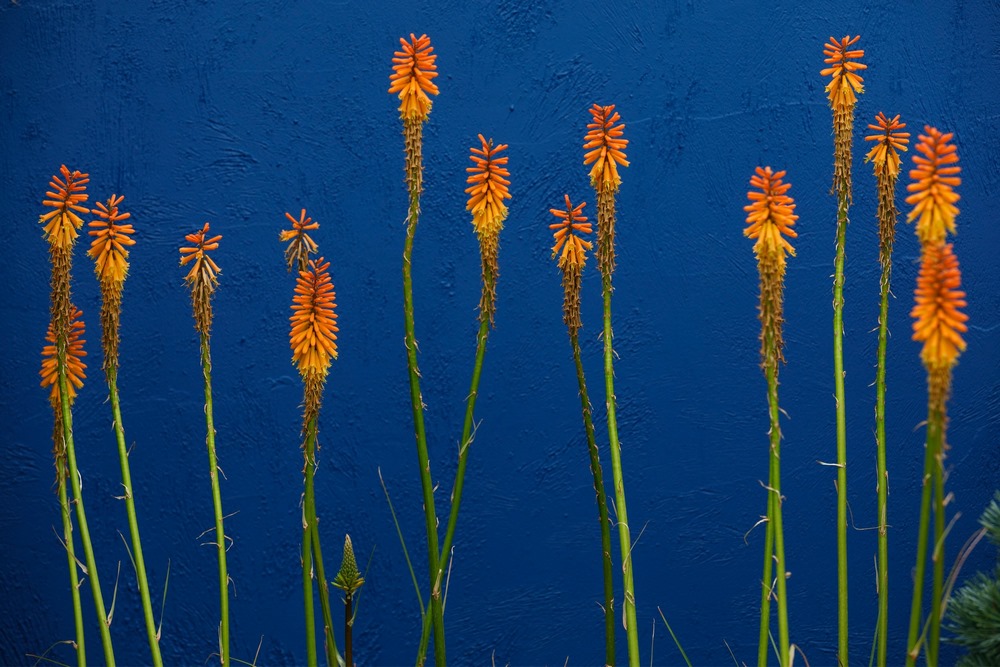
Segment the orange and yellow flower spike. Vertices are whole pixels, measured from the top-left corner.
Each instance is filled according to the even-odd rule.
[[[846,35],[839,41],[831,36],[829,42],[824,45],[823,53],[827,56],[824,62],[831,66],[820,71],[821,76],[833,76],[825,89],[828,95],[831,108],[848,107],[853,107],[857,100],[856,94],[864,93],[862,77],[857,72],[867,68],[868,65],[855,61],[864,56],[864,51],[859,49],[851,50],[849,48],[859,41],[861,35],[857,35],[852,38]]]
[[[898,177],[901,165],[901,160],[899,152],[908,150],[907,146],[909,142],[910,133],[901,131],[907,124],[900,122],[899,114],[890,119],[881,111],[876,115],[876,124],[868,124],[868,129],[873,130],[877,133],[866,136],[864,140],[877,142],[866,156],[865,161],[871,161],[876,175],[885,174],[894,179]]]
[[[50,212],[40,216],[39,222],[44,224],[44,232],[47,239],[52,246],[64,248],[71,248],[78,237],[78,231],[84,222],[77,213],[89,213],[88,209],[81,204],[89,198],[84,192],[90,176],[77,170],[71,171],[63,164],[60,169],[62,178],[53,175],[50,185],[52,190],[45,193],[50,198],[43,201],[44,205],[54,209]]]
[[[466,209],[472,213],[472,223],[480,245],[482,265],[483,292],[480,307],[480,318],[487,318],[493,325],[495,310],[495,287],[499,272],[498,258],[499,236],[508,213],[504,200],[512,198],[508,190],[510,173],[507,168],[508,156],[498,157],[499,153],[509,147],[505,144],[494,145],[493,138],[486,140],[482,134],[478,136],[481,148],[472,147],[470,157],[475,166],[467,168],[469,186],[464,190],[469,196]]]
[[[955,218],[960,213],[956,203],[961,198],[954,190],[962,181],[957,175],[961,170],[956,144],[951,143],[954,133],[943,133],[931,126],[925,126],[926,135],[920,134],[915,149],[922,155],[914,154],[912,159],[916,166],[910,172],[911,183],[906,187],[911,194],[905,202],[914,206],[907,218],[908,223],[917,218],[916,233],[922,244],[936,244],[944,241],[947,233],[956,233]]]
[[[66,374],[68,390],[68,396],[70,404],[74,402],[77,395],[77,391],[83,387],[87,365],[82,360],[87,354],[83,347],[86,341],[82,338],[85,332],[85,325],[82,319],[82,310],[74,309],[72,314],[68,341],[66,363]],[[50,394],[50,402],[54,408],[58,408],[60,398],[58,376],[58,358],[56,348],[56,338],[50,322],[45,339],[49,345],[43,347],[42,355],[43,359],[40,374],[42,387],[51,387]]]
[[[558,257],[558,266],[562,270],[564,293],[563,318],[573,337],[582,326],[580,315],[580,295],[582,284],[582,273],[586,259],[586,251],[592,248],[592,242],[584,239],[583,235],[593,233],[592,225],[582,213],[582,209],[587,205],[585,201],[574,206],[566,193],[565,197],[565,208],[549,210],[560,222],[548,225],[554,232],[554,245],[552,249],[552,258]]]
[[[915,319],[913,340],[923,343],[921,357],[928,370],[949,369],[954,366],[961,352],[965,350],[966,344],[961,334],[967,331],[968,316],[958,309],[966,307],[965,292],[961,290],[961,275],[952,244],[934,243],[925,246],[922,256],[915,297],[916,303],[910,315]]]
[[[586,152],[584,160],[585,165],[593,163],[590,174],[591,185],[596,189],[608,189],[617,191],[621,183],[618,166],[628,167],[629,163],[626,158],[625,149],[629,141],[622,138],[624,132],[625,124],[614,125],[620,120],[620,114],[614,111],[615,105],[601,106],[595,103],[589,111],[593,117],[591,122],[587,125],[588,131],[585,137],[584,148]]]
[[[89,211],[100,218],[89,223],[89,227],[94,228],[88,235],[95,237],[87,254],[96,261],[95,271],[101,283],[110,285],[121,284],[127,276],[129,251],[125,247],[135,245],[135,240],[130,237],[135,233],[131,223],[122,223],[131,217],[131,212],[119,212],[119,206],[125,197],[113,194],[106,203],[98,201],[97,208]]]
[[[792,198],[786,194],[792,185],[782,181],[787,171],[774,172],[769,166],[764,168],[757,167],[750,181],[751,186],[760,191],[748,191],[747,196],[751,203],[743,207],[748,214],[746,220],[748,227],[744,229],[744,235],[752,239],[758,239],[753,249],[760,262],[771,257],[783,269],[785,262],[785,252],[795,256],[795,250],[786,237],[796,238],[797,234],[792,228],[799,217],[793,213],[796,206]]]
[[[297,271],[304,271],[308,269],[309,256],[316,253],[319,247],[306,231],[319,229],[319,222],[313,222],[311,217],[307,217],[305,209],[301,209],[299,220],[286,211],[285,216],[292,224],[292,230],[281,230],[279,237],[282,242],[290,241],[285,251],[285,256],[289,271],[297,267]]]
[[[427,120],[432,104],[428,94],[438,95],[440,91],[431,80],[438,76],[435,63],[437,57],[426,34],[416,37],[411,33],[409,42],[400,37],[401,51],[394,52],[393,63],[393,73],[390,77],[389,93],[397,93],[400,100],[399,110],[401,118],[422,121]]]
[[[553,259],[562,250],[559,260],[560,269],[566,266],[578,266],[582,268],[586,260],[586,251],[592,249],[592,242],[586,240],[580,235],[593,233],[592,225],[582,213],[582,209],[586,206],[586,201],[573,206],[568,194],[565,194],[565,209],[550,209],[551,213],[561,221],[548,226],[555,231],[554,236],[555,243],[552,249]]]
[[[307,269],[301,272],[297,278],[292,308],[290,339],[293,360],[303,378],[314,374],[325,379],[332,360],[337,358],[337,319],[334,287],[329,272],[330,263],[321,258],[310,260]]]
[[[210,223],[206,222],[200,231],[185,236],[185,240],[194,245],[180,248],[181,258],[180,262],[181,266],[191,263],[191,267],[184,279],[192,292],[192,299],[197,330],[206,335],[210,332],[212,320],[211,297],[218,284],[218,275],[222,271],[207,252],[218,249],[221,236],[208,237]]]

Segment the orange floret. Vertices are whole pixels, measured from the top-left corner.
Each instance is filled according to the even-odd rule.
[[[318,229],[319,223],[306,216],[306,210],[302,209],[298,221],[287,211],[284,216],[292,223],[292,230],[281,230],[280,235],[281,242],[290,241],[285,253],[286,260],[290,271],[297,266],[300,272],[307,268],[309,255],[318,252],[318,246],[306,232],[310,230]]]
[[[796,206],[792,198],[786,194],[792,184],[782,182],[782,178],[786,175],[786,171],[773,172],[769,166],[764,168],[757,167],[750,181],[751,186],[760,190],[747,192],[747,196],[751,203],[743,207],[748,213],[746,220],[748,227],[744,229],[744,235],[758,241],[753,248],[758,257],[766,254],[779,257],[784,262],[785,251],[794,256],[796,251],[785,237],[796,238],[797,234],[792,228],[799,217],[793,213]]]
[[[554,236],[555,243],[552,249],[553,258],[562,250],[559,260],[559,267],[574,266],[583,267],[586,259],[586,250],[592,249],[592,242],[586,240],[579,234],[591,234],[593,230],[586,216],[582,215],[582,209],[586,206],[586,202],[582,202],[574,207],[567,193],[565,194],[565,209],[550,209],[551,213],[561,221],[548,226],[555,231]]]
[[[960,353],[965,350],[966,344],[960,334],[967,331],[967,315],[958,310],[966,306],[965,292],[961,290],[961,275],[952,244],[931,243],[924,247],[915,295],[916,303],[910,315],[915,319],[913,340],[925,343],[920,356],[928,369],[947,369],[955,364]]]
[[[95,237],[88,252],[89,256],[95,260],[95,272],[103,284],[121,284],[127,276],[129,251],[125,248],[135,244],[135,240],[129,237],[135,232],[131,224],[121,222],[131,217],[129,212],[121,213],[118,208],[125,197],[113,194],[106,203],[99,202],[96,209],[91,210],[92,214],[97,215],[100,219],[90,222],[88,226],[94,229],[88,235]]]
[[[418,38],[411,33],[409,42],[400,37],[401,51],[394,52],[393,63],[393,73],[390,77],[389,93],[397,93],[401,102],[399,108],[401,117],[407,119],[426,120],[431,109],[432,104],[428,94],[438,95],[439,91],[432,79],[438,76],[435,63],[437,55],[432,53],[433,49],[428,36],[422,35]]]
[[[821,76],[833,75],[825,89],[828,94],[831,107],[836,108],[853,107],[857,100],[856,95],[864,92],[862,77],[855,72],[866,69],[867,65],[851,60],[860,58],[864,56],[864,50],[847,50],[860,39],[859,35],[852,38],[845,36],[839,41],[832,37],[828,43],[824,45],[823,53],[827,56],[824,62],[831,66],[820,71]]]
[[[906,218],[908,222],[917,219],[916,232],[922,244],[944,242],[947,233],[956,233],[955,220],[960,211],[955,204],[961,197],[952,189],[960,184],[957,147],[950,142],[954,133],[942,133],[934,127],[925,126],[926,135],[919,135],[915,149],[922,155],[914,154],[912,159],[916,166],[909,174],[912,181],[906,188],[912,194],[904,201],[915,206]]]
[[[503,200],[511,198],[508,188],[510,181],[506,179],[511,175],[506,167],[508,156],[497,157],[498,153],[508,148],[506,144],[494,145],[492,137],[488,142],[480,133],[481,148],[471,148],[470,160],[476,165],[466,169],[470,174],[466,181],[471,185],[464,191],[470,195],[466,209],[472,212],[475,231],[480,238],[492,237],[499,233],[509,212]]]
[[[301,271],[298,278],[293,299],[290,338],[293,360],[303,377],[312,374],[325,377],[332,360],[338,357],[336,339],[338,330],[334,288],[329,273],[330,263],[321,258],[309,262],[307,270]]]
[[[51,245],[63,248],[69,248],[74,244],[78,236],[78,231],[84,222],[77,213],[89,213],[88,209],[82,205],[88,198],[84,191],[89,180],[89,175],[76,171],[71,172],[63,164],[60,168],[62,179],[58,176],[53,176],[50,185],[53,191],[46,192],[47,198],[42,204],[55,210],[40,216],[39,222],[43,224],[45,236]]]
[[[194,245],[190,247],[181,247],[180,252],[182,256],[180,262],[182,266],[194,261],[185,279],[191,287],[208,287],[210,291],[218,283],[217,276],[221,271],[219,267],[207,253],[218,248],[221,235],[208,238],[210,223],[206,222],[201,230],[193,234],[189,234],[185,236],[186,241]]]
[[[868,129],[876,131],[877,134],[866,136],[864,140],[877,142],[866,156],[866,161],[872,161],[876,175],[883,171],[892,178],[897,178],[899,173],[901,164],[900,151],[907,151],[910,133],[901,131],[907,125],[899,121],[900,114],[890,119],[880,111],[876,117],[876,124],[869,124]]]
[[[621,182],[617,166],[629,167],[624,150],[628,143],[627,139],[621,138],[626,124],[613,125],[620,120],[620,114],[614,111],[615,105],[602,106],[595,104],[589,110],[593,121],[587,125],[588,131],[585,137],[584,149],[586,150],[584,165],[595,163],[590,172],[591,186],[617,190]]]
[[[83,347],[86,341],[82,339],[85,331],[85,327],[82,317],[82,311],[74,308],[72,314],[67,347],[66,368],[66,374],[69,400],[71,404],[75,399],[78,389],[82,388],[87,366],[81,359],[87,354]],[[58,376],[58,359],[56,347],[57,343],[51,322],[45,338],[48,343],[42,350],[41,382],[40,386],[45,387],[51,386],[50,401],[54,407],[60,400]]]

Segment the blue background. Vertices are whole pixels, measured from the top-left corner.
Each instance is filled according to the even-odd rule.
[[[851,659],[867,661],[875,617],[874,376],[878,275],[874,185],[862,138],[875,112],[900,113],[915,133],[927,122],[955,132],[963,167],[957,250],[969,299],[968,349],[955,373],[948,486],[955,493],[949,563],[997,484],[1000,425],[1000,283],[997,279],[1000,100],[1000,10],[994,2],[664,2],[635,5],[586,1],[274,2],[2,0],[0,7],[0,167],[4,210],[0,484],[0,662],[18,662],[73,634],[65,558],[53,532],[59,522],[50,451],[51,415],[37,373],[48,308],[48,262],[37,218],[48,179],[62,163],[91,173],[91,203],[122,192],[138,233],[123,308],[120,387],[147,565],[157,599],[171,562],[162,647],[168,662],[202,664],[216,647],[215,555],[197,536],[212,525],[197,344],[176,247],[207,219],[222,236],[213,346],[217,426],[232,576],[233,656],[266,664],[303,662],[299,529],[301,384],[288,359],[287,324],[292,286],[277,238],[287,212],[305,207],[322,226],[314,235],[332,266],[341,317],[340,351],[325,393],[317,495],[329,564],[335,572],[340,537],[349,531],[364,563],[373,549],[355,639],[359,664],[408,664],[419,636],[415,597],[377,474],[388,483],[421,583],[426,579],[422,513],[405,374],[400,271],[406,202],[397,101],[386,93],[392,52],[400,35],[429,33],[438,55],[440,93],[425,131],[426,189],[414,260],[417,333],[439,514],[448,498],[473,353],[480,260],[462,194],[469,148],[478,132],[510,144],[511,210],[502,239],[497,328],[490,337],[447,607],[449,654],[455,664],[598,664],[603,652],[598,529],[571,359],[560,312],[561,290],[547,226],[564,193],[593,202],[580,149],[591,102],[618,104],[630,141],[619,201],[619,268],[615,278],[616,370],[644,664],[660,606],[696,664],[727,664],[755,657],[763,530],[744,536],[764,510],[767,449],[764,381],[758,369],[757,277],[750,242],[742,236],[747,179],[758,164],[787,169],[801,219],[787,278],[787,367],[782,370],[783,462],[792,639],[816,665],[834,662],[836,619],[834,470],[816,463],[835,459],[830,306],[835,204],[829,195],[832,143],[821,50],[828,36],[860,33],[868,64],[855,137],[855,202],[847,243],[846,340],[850,478]],[[911,227],[899,225],[889,355],[890,655],[901,661],[914,553],[926,389],[908,318],[919,250]],[[73,289],[88,323],[89,378],[75,408],[75,431],[96,553],[109,602],[118,560],[124,562],[112,632],[122,664],[148,660],[137,596],[120,532],[127,528],[100,362],[97,285],[80,247]],[[584,355],[599,424],[603,422],[597,274],[591,267],[584,283]],[[661,623],[655,630],[654,663],[676,663],[679,657]],[[966,573],[992,563],[992,547],[979,547]],[[95,630],[89,594],[83,589],[88,631]],[[96,632],[87,638],[92,661],[100,655]],[[68,647],[51,654],[70,662]]]

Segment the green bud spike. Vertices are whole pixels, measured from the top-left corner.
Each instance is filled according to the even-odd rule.
[[[332,584],[350,595],[359,589],[364,583],[365,579],[361,576],[357,566],[352,543],[349,535],[345,535],[343,559],[340,569]]]

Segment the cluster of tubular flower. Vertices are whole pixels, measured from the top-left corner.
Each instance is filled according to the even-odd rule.
[[[322,396],[322,391],[332,360],[337,358],[337,319],[334,289],[329,272],[330,263],[321,258],[309,261],[306,269],[299,272],[294,293],[291,320],[290,343],[293,355],[293,363],[297,366],[305,385],[305,414],[304,421],[307,426],[318,414]]]
[[[558,265],[562,272],[562,280],[564,291],[563,318],[572,336],[582,327],[580,313],[580,296],[582,284],[582,273],[586,260],[586,251],[592,249],[593,243],[582,236],[593,233],[592,225],[582,213],[582,209],[587,205],[585,201],[574,206],[566,193],[565,198],[565,208],[549,210],[560,221],[548,226],[553,230],[554,242],[552,249],[552,258],[558,257]]]
[[[125,222],[132,214],[118,210],[125,197],[112,194],[106,203],[100,202],[91,212],[99,218],[89,223],[89,235],[95,237],[87,254],[95,260],[95,272],[98,278],[102,294],[101,317],[104,353],[104,365],[106,372],[112,372],[118,365],[119,329],[123,285],[128,272],[128,247],[136,243],[131,237],[134,232],[132,225]]]
[[[493,326],[495,310],[495,287],[499,272],[498,256],[499,248],[499,235],[509,211],[504,201],[510,198],[509,185],[508,157],[497,155],[509,147],[505,144],[495,145],[492,138],[487,141],[481,133],[478,137],[481,147],[471,147],[470,159],[475,165],[466,169],[469,174],[465,191],[469,196],[466,209],[472,214],[472,224],[480,245],[483,289],[480,305],[480,319],[487,319]]]
[[[222,235],[209,237],[210,223],[206,222],[200,231],[185,236],[186,241],[193,245],[180,248],[182,257],[179,263],[183,266],[190,263],[191,267],[185,277],[185,281],[191,290],[196,328],[201,334],[206,336],[210,333],[213,316],[211,304],[211,297],[218,284],[218,275],[222,271],[208,253],[218,249]]]
[[[916,302],[911,314],[914,319],[914,340],[923,343],[921,358],[927,369],[931,407],[942,411],[950,390],[951,370],[967,345],[961,335],[967,331],[967,316],[958,309],[966,307],[965,294],[961,289],[961,275],[952,244],[946,242],[947,234],[956,232],[955,219],[959,212],[956,203],[960,197],[954,188],[960,184],[957,148],[951,141],[954,134],[941,132],[933,127],[925,126],[925,134],[920,134],[913,160],[916,167],[910,171],[911,182],[907,188],[910,194],[905,201],[913,206],[907,221],[916,221],[916,233],[922,244],[921,266],[915,295]]]
[[[584,165],[593,165],[589,174],[591,185],[596,191],[598,211],[598,262],[602,275],[610,276],[615,267],[615,204],[614,199],[621,183],[619,167],[629,167],[624,150],[629,141],[623,138],[625,123],[618,123],[620,115],[615,109],[615,105],[602,106],[595,103],[589,110],[592,117],[584,141]]]
[[[839,40],[832,37],[824,47],[825,63],[830,66],[820,71],[821,76],[832,76],[825,89],[833,115],[835,153],[834,176],[834,190],[843,201],[849,204],[852,197],[851,172],[851,149],[854,119],[854,108],[857,101],[857,95],[864,92],[863,79],[857,72],[868,66],[856,60],[864,56],[864,50],[850,48],[860,40],[860,35],[852,37],[846,36]]]

